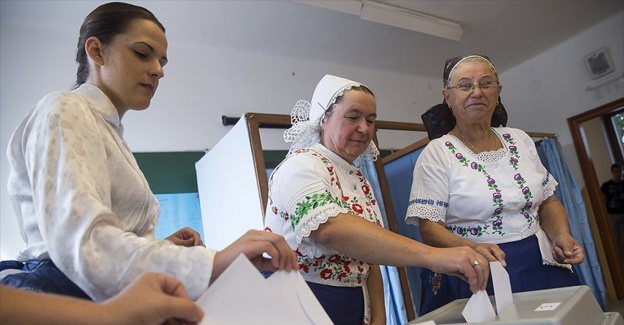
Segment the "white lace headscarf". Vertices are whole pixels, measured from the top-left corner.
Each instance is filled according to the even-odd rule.
[[[287,156],[300,149],[310,147],[321,141],[321,126],[323,117],[328,109],[335,103],[337,98],[343,95],[345,91],[349,90],[355,87],[367,86],[361,83],[331,75],[325,75],[317,85],[313,95],[311,103],[305,100],[299,100],[295,105],[291,114],[291,119],[292,127],[288,129],[284,132],[284,139],[287,143],[291,143],[291,147]],[[380,153],[373,141],[371,141],[368,147],[354,162],[355,166],[360,166],[363,159],[370,159],[374,161]]]

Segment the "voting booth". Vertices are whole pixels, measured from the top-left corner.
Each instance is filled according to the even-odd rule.
[[[263,230],[263,207],[259,193],[253,155],[246,121],[242,118],[223,138],[196,163],[196,168],[204,238],[206,246],[220,251],[251,229]]]
[[[268,178],[260,136],[260,128],[287,129],[290,125],[290,115],[280,114],[245,113],[239,118],[223,117],[224,125],[233,125],[232,129],[196,163],[197,178],[203,228],[206,246],[221,250],[244,234],[249,229],[263,229],[263,219],[268,193]],[[593,283],[601,283],[600,270],[589,268],[589,262],[585,267],[578,268],[579,274],[588,286],[576,292],[536,291],[532,297],[525,293],[513,294],[514,304],[489,322],[479,324],[613,324],[624,325],[620,314],[603,314],[595,297],[601,297],[601,292]],[[374,193],[384,206],[386,224],[389,230],[418,240],[418,228],[405,224],[403,218],[407,206],[409,190],[413,168],[421,148],[429,141],[425,138],[375,161],[371,171],[375,172],[379,190]],[[401,288],[385,288],[387,315],[396,314],[395,321],[387,320],[389,324],[417,324],[427,321],[433,321],[437,324],[466,324],[462,312],[467,300],[459,300],[421,317],[417,317],[421,291],[419,270],[400,267],[391,276],[398,281],[383,281],[397,283]],[[424,125],[416,123],[381,121],[375,122],[377,131],[395,131],[424,132]],[[555,310],[538,313],[529,309],[517,309],[551,294],[563,301]],[[576,312],[586,309],[586,305],[591,307],[598,322],[578,322],[576,315],[568,316],[565,311]],[[595,253],[592,242],[584,236],[578,236],[585,239],[586,260],[591,260]],[[529,136],[544,140],[555,135],[529,132]],[[578,305],[579,294],[590,303]],[[576,322],[560,322],[567,317],[572,317]],[[590,316],[590,312],[584,311],[582,316]],[[373,140],[378,144],[376,132]]]
[[[509,325],[513,324],[536,325],[624,325],[624,320],[618,312],[604,313],[587,285],[561,288],[516,293],[512,294],[513,298],[513,304],[502,311],[493,320],[473,324],[492,325]],[[410,322],[407,324],[428,324],[445,325],[466,324],[465,318],[461,315],[469,299],[458,299]],[[495,304],[494,296],[490,296],[491,302]]]

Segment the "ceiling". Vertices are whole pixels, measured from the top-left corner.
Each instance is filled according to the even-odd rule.
[[[624,10],[624,0],[382,0],[381,2],[457,22],[463,26],[463,36],[459,42],[364,20],[355,15],[300,2],[282,0],[230,1],[129,1],[152,10],[166,27],[170,43],[170,52],[174,51],[176,43],[194,43],[200,46],[221,47],[262,55],[286,56],[378,70],[396,71],[436,77],[440,77],[444,60],[449,57],[470,53],[481,53],[489,56],[501,72],[527,60],[572,37],[598,22]],[[0,18],[2,23],[37,24],[66,29],[75,33],[87,13],[104,1],[11,1],[1,0],[0,5]],[[579,60],[589,53],[578,53]]]
[[[585,29],[624,9],[624,1],[620,0],[477,0],[378,0],[377,2],[426,14],[458,23],[463,27],[463,35],[460,41],[449,40],[393,27],[379,28],[379,34],[375,34],[379,39],[378,51],[393,52],[394,48],[407,57],[395,57],[391,62],[402,63],[406,66],[416,65],[421,66],[434,63],[435,76],[441,75],[444,58],[471,53],[479,53],[487,55],[493,60],[498,70],[503,71],[541,53],[581,32]],[[578,53],[580,58],[589,53]],[[623,38],[624,31],[619,31]],[[424,69],[431,74],[430,69]]]

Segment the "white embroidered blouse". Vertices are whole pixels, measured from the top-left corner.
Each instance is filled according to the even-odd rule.
[[[342,213],[350,213],[377,224],[383,226],[382,216],[370,185],[359,170],[320,144],[317,144],[308,149],[301,149],[278,166],[271,176],[268,203],[265,220],[266,230],[283,235],[291,247],[296,251],[300,266],[300,272],[306,281],[337,286],[363,286],[371,266],[365,262],[353,259],[346,255],[317,243],[308,236],[330,218]]]
[[[44,97],[16,129],[9,143],[7,153],[10,169],[8,191],[12,199],[26,246],[20,253],[17,260],[42,259],[49,258],[73,281],[96,301],[104,300],[118,293],[136,277],[146,271],[166,273],[182,280],[191,298],[196,299],[209,285],[215,251],[200,247],[189,248],[178,246],[167,240],[155,240],[154,235],[160,208],[133,156],[122,137],[123,129],[116,109],[106,95],[97,87],[86,84],[71,92],[55,92]]]
[[[513,128],[502,127],[493,129],[503,144],[503,148],[496,151],[475,155],[458,139],[448,134],[433,140],[425,147],[414,168],[413,179],[406,219],[407,223],[418,224],[418,218],[444,222],[446,227],[456,235],[478,242],[501,243],[521,240],[534,234],[541,229],[539,223],[538,209],[543,200],[554,194],[557,182],[541,163],[533,141],[525,132]]]

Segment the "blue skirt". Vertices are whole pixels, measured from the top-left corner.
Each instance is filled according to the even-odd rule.
[[[580,279],[576,273],[560,267],[543,265],[537,237],[534,235],[519,241],[500,244],[498,245],[506,254],[505,260],[507,264],[506,269],[509,275],[512,292],[522,292],[580,285]],[[468,298],[472,296],[468,283],[457,277],[433,272],[427,269],[422,269],[421,274],[423,289],[422,305],[420,315],[423,315],[457,299]],[[488,281],[487,290],[489,296],[494,294],[491,276]]]
[[[364,317],[364,300],[362,287],[339,287],[306,282],[332,321],[336,325],[362,325]]]
[[[51,260],[47,259],[45,260],[31,260],[27,262],[11,261],[4,261],[0,262],[0,271],[11,269],[22,270],[18,273],[13,273],[1,279],[0,283],[12,287],[35,292],[51,293],[70,296],[91,300],[89,296],[68,278],[63,272],[59,270]]]

